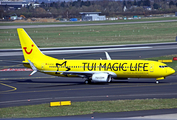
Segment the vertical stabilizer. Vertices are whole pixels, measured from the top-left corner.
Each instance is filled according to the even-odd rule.
[[[32,61],[35,60],[42,60],[45,56],[39,49],[37,46],[26,32],[23,28],[17,28],[17,30],[18,34],[22,49],[25,61],[26,62],[28,62],[28,59]]]

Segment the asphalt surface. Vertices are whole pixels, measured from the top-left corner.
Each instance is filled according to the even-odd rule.
[[[105,58],[105,54],[104,53],[105,51],[110,52],[112,58],[115,59],[138,59],[137,56],[141,58],[142,57],[143,58],[154,57],[158,56],[171,54],[175,54],[175,50],[177,49],[177,42],[172,42],[168,43],[161,43],[147,44],[143,44],[125,45],[117,45],[99,46],[75,47],[71,47],[53,48],[41,48],[41,50],[44,54],[61,59],[65,58],[72,59],[94,59]],[[22,56],[22,50],[20,49],[1,49],[0,52],[0,56],[4,57],[7,56]],[[130,54],[126,54],[126,51],[130,52]],[[162,50],[163,48],[163,52],[158,52]],[[134,52],[134,51],[138,51],[139,52]],[[62,55],[58,55],[59,54],[64,54]],[[57,54],[57,55],[53,55],[53,54]],[[148,55],[153,54],[150,56]],[[83,53],[85,54],[80,54]],[[96,54],[98,55],[93,55]]]
[[[168,22],[176,22],[177,20],[159,20],[157,21],[147,21],[133,22],[125,22],[111,23],[100,23],[86,24],[64,24],[56,25],[58,24],[52,25],[25,25],[11,26],[0,26],[0,29],[9,29],[24,28],[40,28],[55,27],[65,27],[80,26],[88,26],[103,25],[108,25],[123,24],[133,24],[148,23],[153,23]]]
[[[85,85],[84,80],[77,78],[56,78],[48,76],[44,76],[37,74],[31,77],[26,77],[30,72],[26,72],[22,74],[21,72],[17,72],[13,74],[10,72],[4,73],[4,77],[0,79],[1,83],[1,94],[0,107],[8,107],[13,106],[26,105],[44,103],[48,103],[54,101],[66,101],[70,100],[74,102],[77,101],[89,101],[110,100],[133,99],[142,99],[165,98],[177,98],[177,91],[176,89],[177,85],[176,76],[171,76],[160,82],[160,84],[155,84],[155,79],[131,79],[127,81],[114,81],[108,84],[95,84]],[[5,76],[12,74],[8,78]]]

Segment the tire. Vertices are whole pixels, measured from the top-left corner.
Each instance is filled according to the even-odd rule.
[[[108,75],[108,77],[107,82],[111,82],[112,80],[112,79],[111,75]]]
[[[85,84],[91,84],[91,80],[85,80]]]

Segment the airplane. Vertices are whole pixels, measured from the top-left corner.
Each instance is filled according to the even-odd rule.
[[[159,83],[159,80],[163,80],[166,77],[175,73],[175,70],[169,67],[165,64],[160,62],[155,61],[143,60],[112,60],[108,53],[106,52],[105,52],[107,60],[97,59],[99,60],[71,60],[57,59],[43,54],[24,29],[22,28],[17,28],[17,30],[22,49],[24,57],[24,61],[22,61],[23,65],[28,68],[32,68],[33,72],[30,75],[30,76],[37,72],[39,72],[47,74],[56,76],[69,77],[77,77],[86,78],[85,83],[87,84],[93,82],[111,82],[113,78],[114,80],[118,79],[141,78],[156,78],[156,83]]]

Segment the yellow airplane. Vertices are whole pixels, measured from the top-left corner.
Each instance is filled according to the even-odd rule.
[[[159,79],[160,80],[164,79],[165,77],[175,73],[175,70],[169,67],[165,64],[160,62],[155,61],[143,60],[111,60],[111,58],[107,52],[105,52],[107,60],[60,60],[43,54],[39,49],[23,28],[17,28],[17,30],[22,49],[24,57],[23,65],[26,67],[34,69],[33,70],[33,72],[29,75],[32,75],[38,71],[43,73],[52,75],[56,76],[69,77],[79,77],[86,78],[85,83],[98,82],[111,82],[112,79],[119,79],[138,78],[156,78],[156,82],[157,84]]]

